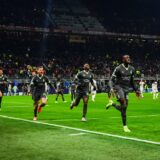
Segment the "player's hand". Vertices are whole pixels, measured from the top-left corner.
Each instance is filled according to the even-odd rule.
[[[141,93],[138,91],[136,91],[136,95],[138,98],[142,98]]]

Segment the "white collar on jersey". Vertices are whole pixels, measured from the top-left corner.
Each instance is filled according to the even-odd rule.
[[[37,77],[41,79],[43,76],[44,75],[38,75],[40,74],[36,75],[39,76]]]
[[[85,70],[83,71],[87,74],[89,74],[89,70],[88,72]]]
[[[125,65],[123,64],[121,65],[127,70],[128,70],[130,65],[127,66],[129,67],[125,67]]]

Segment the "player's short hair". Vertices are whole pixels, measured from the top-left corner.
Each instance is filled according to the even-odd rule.
[[[122,55],[122,61],[125,57],[129,57],[131,56],[127,54],[123,54],[125,55]]]
[[[31,73],[32,72],[37,72],[37,70],[36,69],[32,69]]]
[[[90,65],[87,63],[86,62],[83,66],[84,69],[86,66],[89,66],[90,69]]]
[[[121,57],[122,62],[124,62],[126,57],[129,57],[130,59],[130,55],[126,54],[122,55],[122,59]]]

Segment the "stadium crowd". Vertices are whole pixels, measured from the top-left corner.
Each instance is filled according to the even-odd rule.
[[[81,66],[86,62],[90,64],[93,71],[96,76],[100,78],[107,78],[113,70],[113,68],[119,64],[121,55],[125,54],[129,54],[137,71],[137,74],[147,76],[151,76],[155,77],[159,74],[160,67],[159,63],[158,63],[160,59],[159,54],[160,48],[159,41],[154,41],[126,39],[117,38],[111,39],[104,37],[102,38],[94,37],[84,43],[70,43],[66,37],[55,37],[57,36],[43,38],[43,35],[36,35],[33,33],[28,33],[25,35],[21,33],[6,33],[1,33],[0,40],[0,53],[1,57],[0,62],[0,66],[4,68],[4,73],[11,77],[23,78],[28,76],[33,67],[40,65],[44,66],[48,74],[53,77],[59,77],[70,78],[77,73]]]
[[[110,54],[102,55],[97,55],[87,54],[81,55],[81,54],[77,52],[73,53],[68,53],[70,52],[66,51],[61,55],[54,56],[50,55],[49,57],[46,56],[43,60],[38,57],[34,57],[32,56],[28,53],[17,56],[17,54],[11,53],[3,53],[1,54],[0,65],[3,69],[4,67],[4,72],[7,76],[17,78],[27,78],[29,74],[30,75],[33,68],[39,65],[43,65],[46,70],[48,75],[55,77],[72,78],[81,68],[83,63],[87,62],[92,65],[91,66],[92,70],[97,77],[102,78],[108,78],[113,68],[119,64],[118,58],[115,58],[115,56]],[[159,59],[155,60],[150,59],[149,55],[147,53],[144,58],[145,59],[140,59],[136,61],[133,57],[133,63],[135,67],[138,75],[144,74],[146,76],[152,76],[154,77],[159,74],[160,66],[158,62],[158,60]]]

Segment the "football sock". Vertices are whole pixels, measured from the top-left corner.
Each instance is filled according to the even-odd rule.
[[[126,126],[126,111],[127,107],[122,107],[121,114],[122,118],[123,126]]]
[[[1,108],[2,96],[0,98],[0,108]]]
[[[83,117],[86,117],[87,111],[87,104],[84,104],[83,109]]]
[[[95,95],[92,95],[92,100],[96,99],[95,98]]]
[[[61,94],[62,96],[62,100],[65,101],[63,94]]]
[[[36,104],[34,110],[34,117],[37,117],[37,114],[38,104]]]
[[[121,112],[121,106],[116,104],[117,103],[114,103],[111,105]]]
[[[58,100],[59,94],[57,94],[56,98],[56,102]]]

